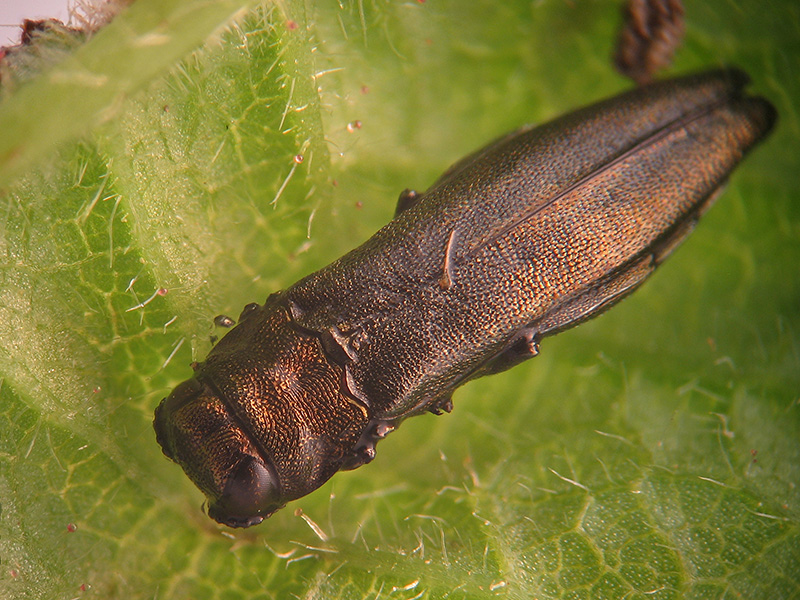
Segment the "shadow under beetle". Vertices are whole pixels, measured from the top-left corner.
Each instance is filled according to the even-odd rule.
[[[537,354],[539,341],[602,312],[637,288],[688,234],[745,153],[771,130],[777,115],[768,100],[743,93],[748,77],[738,70],[717,70],[648,85],[571,113],[546,124],[513,132],[453,165],[425,193],[403,192],[395,218],[365,243],[328,266],[267,299],[266,304],[246,306],[238,323],[196,368],[195,377],[179,385],[156,409],[154,427],[164,454],[179,464],[208,498],[208,516],[233,528],[257,524],[288,502],[314,491],[339,470],[356,468],[374,459],[376,443],[407,417],[426,412],[450,412],[454,390],[471,379],[502,371]]]

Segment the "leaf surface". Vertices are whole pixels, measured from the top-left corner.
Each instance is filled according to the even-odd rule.
[[[687,38],[673,73],[737,63],[754,77],[754,88],[775,102],[782,119],[771,139],[746,160],[692,237],[644,288],[605,316],[544,342],[541,356],[508,372],[471,383],[456,394],[453,415],[411,419],[383,443],[373,464],[335,478],[258,527],[235,532],[216,525],[201,512],[202,495],[159,451],[151,426],[153,409],[210,349],[214,314],[237,312],[350,250],[391,218],[397,193],[407,187],[424,190],[449,164],[510,129],[547,119],[628,87],[609,65],[619,8],[609,3],[447,2],[244,3],[139,1],[84,45],[41,39],[38,58],[18,61],[3,75],[0,261],[0,596],[12,598],[618,598],[635,599],[800,598],[800,276],[800,158],[798,8],[687,2]],[[91,65],[92,77],[76,75],[76,65]],[[44,49],[61,43],[58,61]]]

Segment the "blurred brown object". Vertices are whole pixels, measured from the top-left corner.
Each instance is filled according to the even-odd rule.
[[[629,0],[623,10],[625,17],[624,23],[619,35],[614,60],[617,69],[624,75],[634,80],[637,84],[642,85],[652,81],[656,72],[665,68],[670,64],[675,51],[682,41],[684,33],[684,9],[681,0]]]

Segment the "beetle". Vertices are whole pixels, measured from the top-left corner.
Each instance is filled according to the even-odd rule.
[[[469,380],[505,370],[537,354],[541,340],[601,313],[636,289],[691,231],[742,157],[772,129],[777,113],[766,99],[745,94],[748,77],[737,69],[721,69],[650,84],[568,114],[538,127],[521,128],[454,164],[424,194],[408,190],[401,193],[395,218],[360,247],[259,304],[246,305],[237,324],[195,368],[194,377],[181,384],[156,408],[154,425],[159,445],[207,496],[209,517],[234,528],[255,525],[289,502],[316,490],[337,471],[358,468],[374,459],[376,444],[410,415],[450,412],[454,390]]]

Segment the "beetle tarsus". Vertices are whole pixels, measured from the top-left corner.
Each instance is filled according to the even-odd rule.
[[[427,410],[431,413],[435,415],[439,416],[443,414],[452,412],[453,408],[452,395],[448,395],[443,398],[437,399]]]
[[[253,302],[246,305],[243,309],[239,317],[239,322],[241,323],[256,312],[261,306],[257,303]]]
[[[495,374],[506,370],[526,360],[534,357],[539,354],[539,333],[537,328],[524,328],[518,333],[504,349],[484,365],[478,372],[480,376]]]
[[[378,420],[373,420],[365,430],[349,455],[345,457],[340,468],[343,470],[352,470],[370,462],[376,457],[376,446],[377,442],[385,437],[395,429],[396,425],[392,421]]]
[[[396,217],[418,203],[423,196],[416,191],[406,188],[400,193],[396,207],[394,216]]]
[[[234,326],[236,322],[235,320],[228,316],[223,314],[221,314],[214,317],[213,321],[215,326],[226,328],[229,328]]]

